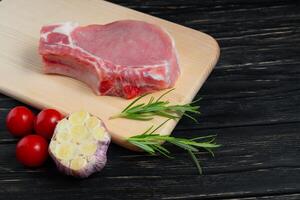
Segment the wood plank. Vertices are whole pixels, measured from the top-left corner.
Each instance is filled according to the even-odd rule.
[[[175,91],[167,98],[175,104],[190,103],[216,63],[219,55],[219,49],[218,45],[214,39],[206,34],[163,20],[122,7],[103,1],[91,0],[87,2],[79,0],[74,1],[68,0],[41,1],[37,0],[24,1],[20,0],[13,0],[9,1],[3,1],[0,5],[0,82],[0,91],[6,94],[38,108],[42,108],[49,107],[58,109],[65,113],[68,113],[80,110],[85,110],[101,118],[108,128],[114,142],[129,148],[126,138],[143,133],[146,130],[152,125],[158,126],[163,120],[160,116],[151,121],[136,123],[136,121],[123,119],[108,120],[110,117],[119,113],[131,101],[115,97],[101,97],[94,95],[86,85],[70,78],[46,75],[42,73],[42,63],[37,51],[39,36],[39,30],[43,25],[68,21],[75,21],[83,25],[96,23],[103,24],[117,20],[128,19],[142,20],[159,25],[165,28],[174,38],[180,59],[180,65],[182,70],[182,74],[177,82],[175,86]],[[169,135],[178,121],[173,120],[169,122],[161,128],[161,133],[165,135]],[[158,92],[154,94],[157,98],[163,92]]]
[[[277,194],[269,196],[270,195],[254,197],[239,198],[239,199],[246,200],[268,200],[266,199],[275,200],[296,200],[300,199],[300,195],[299,193],[297,194]],[[235,200],[238,198],[231,198],[232,200],[235,199]],[[228,200],[230,200],[229,198]]]
[[[156,176],[132,177],[129,179],[126,177],[100,177],[92,178],[79,182],[72,179],[63,178],[54,174],[36,173],[29,173],[23,178],[21,173],[11,178],[9,173],[2,179],[0,188],[8,199],[27,199],[37,197],[42,200],[51,198],[54,199],[68,198],[77,199],[87,198],[94,199],[217,199],[238,198],[249,195],[256,195],[261,196],[266,190],[268,195],[282,193],[289,194],[300,193],[295,188],[295,184],[299,175],[299,170],[289,170],[289,174],[293,176],[290,181],[283,178],[281,184],[275,183],[276,191],[265,185],[272,183],[272,176],[276,175],[282,177],[286,175],[287,171],[279,170],[274,170],[273,173],[263,172],[251,172],[228,176],[223,175],[206,177],[164,177]],[[222,186],[223,192],[217,194],[216,190],[218,186]],[[250,190],[251,187],[256,190],[256,193]],[[32,189],[32,185],[34,185],[37,189]],[[286,187],[280,188],[283,184]],[[244,182],[248,184],[240,184]],[[217,182],[220,184],[215,184]]]

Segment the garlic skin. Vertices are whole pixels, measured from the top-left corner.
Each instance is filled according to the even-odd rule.
[[[60,121],[57,125],[53,136],[49,145],[49,153],[56,165],[59,171],[65,174],[80,178],[85,178],[96,172],[101,171],[105,165],[107,160],[106,156],[107,150],[111,140],[110,136],[103,122],[95,116],[92,116],[88,113],[84,111],[74,113]]]

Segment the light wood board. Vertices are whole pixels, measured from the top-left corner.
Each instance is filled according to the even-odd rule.
[[[207,34],[188,28],[126,8],[100,0],[3,0],[0,4],[0,91],[5,94],[38,108],[55,108],[65,113],[81,110],[86,110],[102,119],[110,131],[114,142],[125,147],[132,148],[125,140],[125,138],[142,133],[152,125],[160,125],[165,119],[159,117],[147,122],[119,119],[109,120],[109,117],[118,113],[132,101],[117,97],[97,96],[84,84],[76,80],[66,77],[55,75],[47,75],[42,73],[43,64],[37,50],[38,46],[40,28],[44,25],[69,21],[77,22],[82,25],[93,24],[105,24],[116,20],[129,19],[142,20],[159,25],[167,30],[174,37],[179,56],[179,61],[182,73],[175,86],[175,90],[165,98],[174,103],[190,103],[214,67],[219,57],[219,47],[215,40]],[[158,130],[162,134],[167,135],[171,133],[178,121],[172,120]],[[158,97],[163,91],[152,94]]]

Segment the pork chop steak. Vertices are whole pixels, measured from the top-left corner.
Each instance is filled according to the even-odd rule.
[[[119,96],[129,99],[142,94],[172,87],[175,83],[180,73],[174,41],[166,31],[155,25],[140,21],[128,20],[123,20],[103,25],[90,25],[82,27],[70,22],[42,27],[40,40],[39,51],[43,58],[45,65],[44,70],[46,73],[66,75],[84,82],[90,86],[96,94],[100,95]]]

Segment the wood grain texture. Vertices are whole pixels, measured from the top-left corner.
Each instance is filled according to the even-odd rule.
[[[224,145],[217,150],[215,159],[203,152],[200,156],[205,174],[199,177],[195,168],[187,155],[172,146],[168,146],[177,158],[172,161],[164,158],[147,156],[125,150],[115,145],[110,146],[107,165],[104,170],[88,179],[80,181],[62,176],[57,171],[50,160],[45,167],[35,170],[29,170],[19,165],[14,158],[15,139],[10,137],[5,128],[5,116],[10,108],[22,103],[0,94],[0,195],[6,199],[30,199],[38,197],[42,199],[61,199],[65,198],[80,199],[196,199],[289,200],[300,199],[300,152],[299,145],[300,115],[299,55],[300,25],[300,6],[297,1],[281,0],[259,0],[247,1],[239,0],[195,1],[190,0],[170,1],[114,0],[113,2],[206,32],[216,37],[221,47],[221,55],[219,63],[197,96],[204,98],[200,103],[202,114],[198,119],[202,121],[198,126],[183,118],[172,134],[183,137],[194,137],[198,135],[218,134],[218,142]]]
[[[29,198],[40,194],[40,199],[47,199],[50,192],[52,198],[63,198],[68,191],[68,197],[74,199],[83,199],[88,193],[90,198],[131,199],[151,198],[158,199],[197,199],[201,198],[210,199],[225,199],[261,196],[267,196],[272,197],[276,195],[291,194],[299,194],[300,165],[299,148],[300,137],[297,133],[300,128],[300,124],[277,125],[216,129],[206,130],[206,134],[219,133],[218,141],[224,146],[216,152],[216,158],[212,159],[206,154],[199,155],[204,167],[205,175],[199,176],[186,153],[170,147],[178,159],[170,160],[158,157],[146,156],[132,152],[126,151],[114,145],[110,147],[108,156],[109,160],[107,165],[101,173],[81,181],[63,176],[57,172],[51,161],[45,167],[35,170],[28,170],[19,165],[14,158],[14,150],[15,144],[1,144],[1,156],[0,191],[8,190],[16,199]],[[187,133],[178,131],[174,134],[179,135],[194,136],[200,132],[191,130]],[[33,184],[38,188],[29,194],[25,191]]]
[[[164,119],[158,117],[150,121],[137,123],[133,120],[121,119],[108,120],[110,117],[117,114],[131,102],[122,98],[103,96],[97,96],[84,84],[73,79],[60,76],[51,75],[45,75],[42,71],[43,65],[37,51],[39,38],[39,31],[43,25],[71,21],[75,21],[82,25],[91,24],[105,24],[117,20],[132,19],[141,20],[156,24],[167,30],[174,38],[179,57],[179,62],[181,69],[181,74],[175,85],[175,89],[167,98],[175,104],[179,104],[190,103],[214,67],[219,57],[219,47],[215,40],[209,36],[203,33],[131,10],[107,2],[95,0],[86,1],[76,0],[56,0],[52,1],[44,0],[32,0],[28,1],[16,0],[9,0],[0,4],[0,67],[0,91],[6,94],[38,108],[42,108],[49,107],[58,109],[67,114],[80,110],[85,110],[101,118],[108,128],[114,142],[115,142],[128,148],[129,144],[126,140],[128,137],[141,134],[151,126],[157,126],[161,124]],[[160,130],[161,134],[165,135],[169,135],[178,121],[174,120],[166,123]],[[153,94],[157,97],[163,92],[157,92]]]

